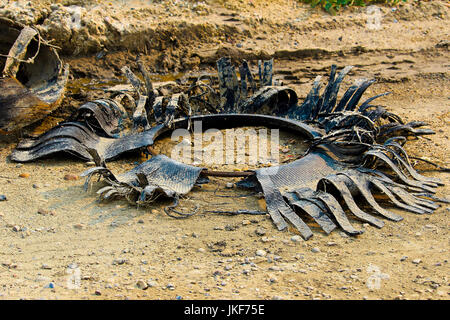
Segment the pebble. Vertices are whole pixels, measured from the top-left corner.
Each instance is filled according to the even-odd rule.
[[[270,276],[268,280],[270,283],[274,283],[278,281],[278,279],[276,277],[272,276],[271,277]]]
[[[270,269],[268,270],[273,271],[281,271],[281,268],[277,266],[272,266],[268,268]]]
[[[86,228],[85,225],[80,223],[81,224],[76,224],[75,223],[74,228],[77,229],[81,230]]]
[[[44,287],[44,288],[48,288],[53,289],[55,287],[54,283],[51,282],[45,286]]]
[[[400,259],[400,261],[404,261],[409,257],[405,256],[402,256]]]
[[[248,225],[252,223],[248,220],[243,220],[242,223],[244,225]]]
[[[51,267],[50,266],[46,264],[42,264],[41,269],[47,270],[51,270],[53,268]]]
[[[255,230],[255,234],[259,236],[264,236],[266,233],[266,229],[262,227],[260,227]]]
[[[316,253],[320,252],[320,249],[317,247],[315,247],[311,249],[311,252]]]
[[[175,288],[176,287],[172,284],[170,283],[166,285],[166,288],[170,290],[174,290]]]
[[[42,208],[39,208],[37,212],[38,214],[43,215],[52,215],[52,216],[56,214],[52,211],[47,210]]]
[[[266,251],[264,250],[260,250],[262,249],[256,251],[256,255],[259,256],[264,257],[266,255]]]
[[[228,183],[226,183],[226,188],[230,189],[234,187],[234,184],[230,182]]]
[[[0,195],[0,201],[7,201],[7,197],[4,195]]]
[[[112,263],[114,265],[121,265],[127,262],[127,260],[122,258],[118,258],[120,259],[114,259]]]
[[[411,263],[418,264],[422,262],[422,260],[420,259],[415,259],[411,261],[413,262]]]
[[[202,253],[206,251],[205,250],[204,248],[198,248],[197,251]]]
[[[148,284],[144,281],[142,280],[138,280],[136,284],[136,287],[142,290],[144,290],[148,288]]]
[[[154,287],[158,284],[156,282],[152,280],[148,280],[147,282],[147,286],[150,287]]]
[[[261,237],[261,241],[264,243],[266,243],[272,241],[271,239],[267,237],[263,237],[262,239]]]
[[[328,241],[327,246],[335,246],[338,245],[334,242],[329,242]]]
[[[77,175],[73,174],[67,174],[64,176],[64,180],[71,181],[79,180],[78,179],[79,177]]]
[[[138,221],[139,224],[144,224],[144,220],[141,219],[139,220]]]
[[[102,294],[100,290],[96,290],[94,293],[95,295],[100,296]]]
[[[296,235],[291,237],[291,241],[296,243],[301,241],[302,240],[300,236]]]
[[[28,173],[23,173],[19,174],[19,177],[22,178],[29,178],[30,176],[30,174]]]
[[[16,232],[17,232],[21,231],[21,227],[16,225],[17,226],[13,226],[12,230]]]

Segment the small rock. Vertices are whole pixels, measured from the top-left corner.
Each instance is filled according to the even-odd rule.
[[[112,263],[114,265],[121,265],[126,263],[127,261],[126,259],[120,258],[118,259],[114,259]]]
[[[38,209],[37,213],[43,215],[49,215],[53,216],[56,214],[52,211],[47,210],[45,209],[42,208]]]
[[[295,235],[291,237],[291,241],[296,243],[301,241],[302,240],[300,236],[296,235]]]
[[[327,246],[335,246],[338,245],[334,242],[327,242]]]
[[[7,201],[7,197],[4,195],[0,195],[0,201]]]
[[[80,224],[75,224],[74,227],[76,229],[81,230],[86,228],[87,227],[83,224],[79,223]]]
[[[150,287],[154,287],[158,284],[156,282],[152,280],[148,280],[147,282],[147,286]]]
[[[266,233],[266,229],[262,227],[260,227],[255,230],[255,234],[259,236],[264,236]]]
[[[174,290],[175,288],[176,287],[172,284],[170,283],[166,285],[166,288],[170,290]]]
[[[244,225],[248,225],[252,223],[248,220],[243,220],[242,223]]]
[[[419,264],[423,261],[420,259],[415,259],[411,261],[413,262],[411,263],[415,264]]]
[[[144,220],[141,219],[139,220],[138,221],[139,224],[144,224]]]
[[[317,247],[315,247],[311,249],[311,252],[316,253],[320,252],[320,249]]]
[[[273,271],[281,271],[281,268],[277,266],[272,266],[268,268],[270,269],[268,270]]]
[[[44,287],[44,288],[48,288],[52,289],[56,287],[55,286],[54,283],[51,282],[45,286]]]
[[[408,257],[407,256],[403,256],[400,258],[400,262],[401,260],[402,262],[406,260]]]
[[[73,174],[67,174],[64,176],[64,180],[71,181],[79,180],[78,179],[79,177],[77,175]]]
[[[21,231],[21,227],[16,225],[14,226],[13,226],[12,230],[16,232],[17,232]]]
[[[204,248],[198,248],[197,251],[202,253],[206,251],[205,250]]]
[[[30,176],[30,174],[28,173],[23,173],[19,174],[19,177],[22,178],[29,178]]]
[[[136,284],[136,287],[142,290],[146,290],[148,288],[148,284],[144,281],[142,280],[138,280]]]
[[[264,244],[265,243],[272,241],[270,238],[266,237],[262,237],[261,240]]]
[[[100,290],[96,290],[94,293],[95,295],[100,296],[102,294]]]
[[[49,265],[45,264],[42,264],[41,269],[47,270],[51,270],[52,269]]]
[[[230,182],[228,183],[226,183],[226,188],[230,189],[234,187],[234,184]]]
[[[256,253],[257,257],[258,256],[264,257],[266,255],[266,251],[264,250],[257,250]]]
[[[228,231],[235,231],[237,228],[237,226],[232,225],[228,224],[225,226],[225,230]]]

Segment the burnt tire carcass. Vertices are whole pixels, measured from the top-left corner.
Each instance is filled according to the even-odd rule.
[[[0,77],[0,133],[6,134],[31,124],[43,118],[59,106],[64,94],[69,72],[68,65],[61,62],[55,48],[40,36],[39,32],[33,28],[19,24],[5,18],[0,18],[0,69],[2,73]]]
[[[206,176],[205,169],[183,164],[164,156],[154,157],[128,172],[116,175],[107,168],[105,163],[125,152],[150,147],[162,133],[179,128],[189,128],[192,121],[201,121],[203,129],[214,128],[230,128],[242,126],[266,126],[292,131],[308,140],[309,147],[306,153],[294,161],[274,167],[252,170],[239,185],[256,189],[264,194],[268,212],[278,230],[285,230],[289,224],[293,225],[305,240],[313,235],[309,221],[313,219],[327,234],[339,227],[351,236],[363,233],[351,221],[355,219],[382,228],[385,219],[399,221],[403,218],[388,208],[395,207],[419,214],[431,214],[438,206],[433,195],[441,182],[436,179],[422,176],[414,169],[404,148],[407,138],[433,134],[432,130],[424,128],[425,123],[419,122],[404,123],[401,118],[372,102],[384,93],[360,102],[363,94],[374,80],[357,81],[338,99],[339,86],[352,67],[346,67],[338,73],[333,65],[325,88],[321,89],[320,77],[316,78],[306,99],[300,104],[293,89],[273,84],[272,61],[260,62],[258,81],[253,77],[245,61],[240,68],[240,80],[229,58],[218,60],[219,78],[218,90],[212,80],[197,79],[183,92],[167,97],[160,96],[153,88],[143,65],[139,68],[144,74],[145,84],[127,69],[128,77],[139,95],[135,100],[135,113],[127,115],[135,124],[129,134],[112,135],[111,131],[121,133],[120,124],[124,113],[101,110],[98,102],[88,117],[78,117],[75,122],[63,124],[34,140],[18,146],[11,157],[18,161],[29,161],[59,151],[70,151],[85,159],[93,159],[98,167],[86,171],[87,185],[94,175],[101,175],[108,185],[98,191],[101,199],[126,198],[136,203],[152,202],[160,195],[175,199],[186,194]],[[105,121],[110,116],[116,121]],[[107,123],[115,123],[107,129]],[[144,130],[136,130],[140,125]]]

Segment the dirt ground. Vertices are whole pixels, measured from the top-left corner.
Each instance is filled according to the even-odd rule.
[[[367,231],[358,237],[350,237],[339,231],[327,235],[316,228],[310,241],[294,241],[295,231],[279,232],[267,216],[227,216],[204,212],[210,210],[264,209],[264,201],[244,190],[224,188],[229,179],[215,178],[208,185],[193,190],[180,206],[187,208],[199,203],[202,210],[190,219],[176,220],[163,213],[164,204],[148,208],[137,208],[124,201],[98,203],[96,194],[99,184],[94,184],[90,192],[83,192],[83,179],[65,180],[67,174],[79,175],[90,165],[64,156],[23,164],[12,163],[8,157],[18,140],[14,137],[0,144],[0,193],[8,198],[0,203],[0,299],[444,299],[449,300],[449,206],[444,204],[430,216],[397,211],[405,220],[395,223],[389,221],[380,229],[353,222]],[[328,74],[331,64],[356,66],[342,86],[347,87],[356,79],[361,77],[378,79],[364,95],[369,96],[388,91],[393,93],[378,101],[406,121],[425,120],[437,134],[409,142],[407,151],[449,168],[450,104],[449,5],[443,1],[409,1],[394,8],[380,6],[381,23],[375,30],[370,27],[366,8],[346,9],[334,17],[294,1],[210,1],[201,2],[191,1],[51,1],[4,1],[0,5],[0,14],[37,26],[46,37],[62,48],[62,59],[70,63],[72,80],[61,108],[45,119],[45,126],[56,123],[85,101],[106,93],[91,87],[124,81],[119,69],[126,64],[135,69],[133,62],[137,52],[142,53],[157,82],[211,71],[218,56],[229,55],[236,61],[246,58],[254,68],[257,58],[274,57],[275,77],[294,88],[301,99],[305,98],[314,77]],[[446,185],[437,190],[437,196],[448,197],[450,180],[449,173],[430,171],[431,167],[419,164],[415,167],[427,175],[439,177]],[[124,157],[108,164],[114,172],[121,172],[132,168],[143,159],[137,155]],[[228,198],[217,195],[241,195],[248,193],[248,197]],[[79,27],[76,16],[78,11],[81,17]]]

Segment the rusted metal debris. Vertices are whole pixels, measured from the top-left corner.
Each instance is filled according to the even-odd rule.
[[[24,127],[41,119],[58,107],[63,97],[69,73],[68,64],[63,65],[54,47],[40,36],[39,32],[33,28],[19,24],[5,18],[0,18],[0,69],[2,73],[0,80],[0,133],[6,134]]]
[[[332,66],[327,84],[322,91],[320,77],[316,78],[306,99],[300,104],[294,90],[287,87],[273,86],[272,61],[260,62],[258,81],[253,77],[246,61],[240,66],[240,80],[229,58],[218,60],[219,80],[218,86],[211,78],[200,77],[183,90],[170,96],[162,96],[154,89],[142,63],[139,67],[144,76],[144,83],[128,69],[123,69],[136,91],[133,111],[124,111],[120,104],[125,95],[119,93],[112,99],[98,100],[81,108],[71,121],[61,124],[36,139],[23,142],[13,151],[12,160],[29,161],[58,152],[70,152],[84,159],[93,159],[98,166],[85,172],[87,189],[93,176],[100,175],[108,185],[97,191],[102,201],[123,197],[136,204],[150,203],[161,197],[174,198],[174,204],[168,208],[168,214],[177,213],[177,218],[185,218],[194,214],[177,212],[175,208],[179,198],[188,193],[197,184],[208,183],[208,175],[215,175],[203,168],[183,164],[162,155],[155,156],[126,173],[115,174],[107,168],[106,162],[128,151],[143,150],[152,145],[161,134],[179,128],[189,128],[192,121],[201,121],[203,129],[248,126],[264,126],[290,130],[309,141],[309,148],[302,158],[276,167],[248,171],[238,186],[250,188],[263,193],[270,216],[278,230],[286,230],[289,224],[293,225],[304,239],[309,239],[313,234],[307,222],[311,217],[327,234],[339,227],[351,236],[363,233],[351,223],[349,216],[382,228],[385,219],[399,221],[403,218],[385,208],[386,204],[419,214],[429,214],[439,207],[435,202],[441,200],[432,195],[441,183],[438,179],[421,176],[413,167],[403,146],[409,137],[433,134],[432,130],[426,129],[423,122],[404,123],[400,117],[371,102],[385,93],[370,98],[360,103],[363,93],[375,81],[371,80],[359,81],[346,90],[341,99],[337,98],[340,84],[352,67],[346,67],[338,73],[336,66]],[[127,120],[132,122],[132,126],[122,126]],[[223,171],[216,175],[227,176]]]

